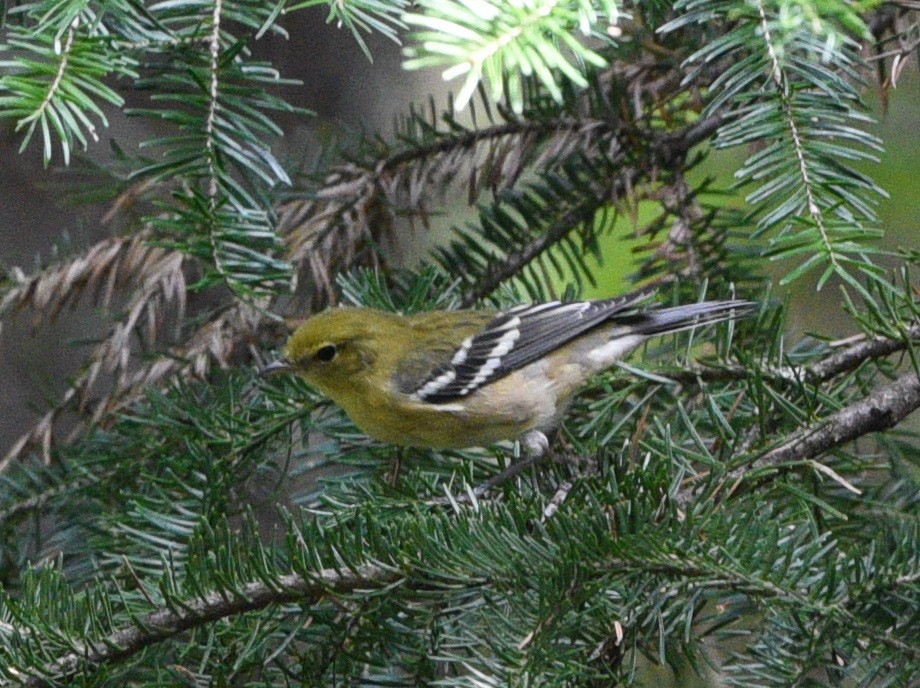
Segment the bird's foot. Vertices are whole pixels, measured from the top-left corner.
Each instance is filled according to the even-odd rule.
[[[526,456],[534,456],[539,458],[548,452],[550,444],[547,436],[542,432],[538,430],[530,430],[520,440],[521,446]]]
[[[436,505],[458,505],[462,503],[472,503],[499,485],[516,476],[545,457],[549,450],[550,442],[546,435],[542,432],[534,430],[527,433],[520,440],[521,455],[500,472],[476,487],[469,489],[465,493],[455,496],[450,494],[430,501],[429,504]]]

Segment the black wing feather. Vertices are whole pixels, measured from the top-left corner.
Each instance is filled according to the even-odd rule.
[[[542,357],[609,319],[614,314],[629,310],[652,295],[654,291],[646,290],[603,301],[563,303],[555,302],[517,307],[497,315],[482,332],[466,340],[456,352],[449,364],[438,367],[415,392],[413,396],[430,403],[443,403],[465,397],[482,386],[498,379]]]

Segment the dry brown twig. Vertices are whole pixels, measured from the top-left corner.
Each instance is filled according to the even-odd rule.
[[[371,168],[354,164],[340,165],[328,174],[321,187],[312,194],[312,199],[286,203],[279,211],[279,227],[288,247],[288,257],[307,276],[301,282],[310,284],[313,290],[310,300],[314,308],[335,300],[334,272],[353,263],[362,248],[378,245],[389,238],[399,218],[419,218],[427,227],[428,204],[432,198],[444,195],[451,184],[465,179],[467,201],[471,206],[484,191],[513,186],[525,169],[534,166],[549,168],[576,150],[606,149],[614,143],[612,123],[601,120],[564,118],[538,122],[511,122],[438,138],[430,143],[384,157]]]
[[[87,292],[91,293],[95,302],[107,311],[114,309],[121,293],[129,287],[133,288],[124,316],[111,327],[108,334],[91,352],[88,364],[72,383],[59,403],[49,410],[30,431],[23,435],[0,462],[0,471],[25,450],[40,445],[45,460],[49,462],[52,437],[55,424],[62,412],[73,405],[84,411],[91,403],[100,375],[112,374],[120,378],[126,374],[132,358],[131,338],[141,332],[147,341],[155,342],[161,338],[163,326],[169,321],[178,327],[184,313],[187,293],[184,272],[185,257],[179,252],[151,246],[149,234],[143,233],[129,237],[107,239],[93,246],[85,253],[66,264],[47,269],[29,278],[20,275],[19,284],[8,291],[0,302],[0,316],[28,308],[35,313],[36,324],[39,317],[52,320],[68,305],[73,305]],[[115,392],[111,392],[99,407],[104,409]]]
[[[10,271],[17,283],[0,298],[0,317],[27,309],[34,313],[36,319],[53,320],[67,305],[74,305],[87,291],[92,293],[94,302],[108,310],[113,306],[117,295],[131,283],[148,285],[164,272],[164,266],[181,257],[180,253],[150,245],[151,235],[145,231],[126,237],[116,237],[102,240],[80,255],[65,263],[51,267],[31,276],[25,276],[20,269]],[[185,288],[182,291],[183,306]]]

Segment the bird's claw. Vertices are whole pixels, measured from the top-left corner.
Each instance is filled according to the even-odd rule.
[[[526,455],[535,458],[540,457],[547,453],[549,449],[549,441],[547,437],[543,432],[536,430],[531,430],[524,435],[521,439],[521,445]]]

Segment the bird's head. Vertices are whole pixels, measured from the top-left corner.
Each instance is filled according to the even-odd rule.
[[[386,346],[392,346],[392,328],[399,328],[397,316],[375,310],[360,308],[339,308],[325,311],[310,318],[296,329],[290,337],[284,349],[284,358],[268,365],[262,372],[267,375],[291,371],[301,376],[327,393],[346,384],[358,382],[364,377],[372,373],[379,358],[386,355]]]

